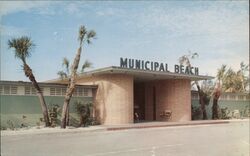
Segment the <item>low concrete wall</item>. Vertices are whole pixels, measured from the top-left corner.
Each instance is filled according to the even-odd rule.
[[[1,127],[9,127],[11,123],[13,123],[15,127],[20,127],[22,123],[23,124],[27,126],[34,126],[38,124],[40,120],[40,118],[43,118],[39,101],[37,96],[31,96],[9,95],[0,95],[1,113]],[[86,102],[92,102],[94,98],[90,97],[72,97],[70,104],[70,114],[72,118],[72,121],[77,122],[79,121],[76,113],[75,104],[73,104],[77,101]],[[48,109],[52,104],[56,104],[61,107],[63,104],[64,97],[62,96],[45,96],[45,100],[48,106]],[[58,123],[60,120],[60,116],[58,116]]]
[[[234,110],[238,110],[242,113],[242,117],[247,117],[246,113],[245,115],[244,112],[245,111],[247,110],[245,109],[250,109],[249,100],[243,100],[245,101],[237,100],[238,101],[234,100],[219,100],[218,103],[219,108],[221,109],[222,108],[226,108],[227,106],[228,110],[228,111],[232,112],[228,115],[233,115],[231,114]],[[209,105],[206,106],[206,108],[208,119],[212,119],[212,99],[209,104]],[[197,99],[192,99],[192,106],[198,108],[200,107],[199,100]],[[195,117],[195,120],[201,120],[202,118],[201,114],[200,116]]]

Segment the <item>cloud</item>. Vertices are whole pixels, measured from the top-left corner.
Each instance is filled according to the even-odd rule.
[[[5,15],[17,12],[24,11],[28,11],[33,8],[38,8],[47,6],[51,4],[51,2],[47,1],[1,1],[0,4],[0,17],[4,16]]]
[[[68,4],[66,8],[65,8],[68,13],[71,14],[76,14],[80,12],[81,12],[80,6],[82,6],[76,3],[71,3],[69,4]]]
[[[99,9],[96,13],[97,16],[108,16],[121,15],[122,14],[122,10],[113,8],[107,8],[105,9]]]
[[[0,30],[1,32],[1,36],[13,37],[16,36],[22,36],[27,34],[27,30],[26,29],[12,26],[1,25]]]
[[[58,35],[58,32],[54,31],[56,32],[53,32],[53,35],[56,36]]]
[[[203,9],[202,7],[196,8],[192,8],[184,7],[176,9],[177,8],[166,8],[159,6],[148,7],[146,10],[138,14],[133,17],[135,22],[130,24],[136,24],[137,27],[145,32],[152,32],[152,30],[161,30],[164,32],[168,32],[168,34],[174,34],[178,36],[187,35],[198,35],[219,36],[225,35],[233,37],[236,40],[241,39],[245,40],[250,35],[247,33],[249,31],[248,24],[248,12],[246,9],[242,9],[242,11],[236,10],[231,10],[231,7],[225,7],[224,3],[218,5],[214,5],[207,9]]]
[[[133,31],[142,33],[147,36],[150,36],[159,42],[166,41],[187,41],[179,44],[184,45],[188,48],[192,48],[207,49],[207,53],[211,49],[213,53],[217,53],[234,55],[238,53],[246,55],[249,47],[249,15],[248,4],[241,2],[218,2],[213,2],[211,3],[199,3],[199,5],[190,7],[183,5],[176,7],[171,6],[170,3],[163,3],[163,5],[153,5],[149,7],[145,7],[143,11],[133,12],[132,10],[129,15],[131,20],[126,23],[131,27],[135,27]],[[242,50],[242,45],[246,49]]]
[[[53,36],[54,40],[61,41],[63,41],[63,36],[59,33],[56,31],[54,33],[53,31]]]

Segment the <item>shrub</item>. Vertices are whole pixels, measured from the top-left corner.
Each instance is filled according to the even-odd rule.
[[[1,130],[7,130],[7,127],[1,125]]]
[[[91,117],[92,103],[84,103],[77,101],[79,102],[75,102],[75,105],[76,111],[80,119],[79,127],[80,126],[82,126],[83,124],[84,127],[89,125],[93,125],[93,118]]]
[[[230,119],[231,118],[229,114],[230,114],[230,112],[226,106],[225,108],[221,108],[220,111],[221,113],[221,117],[219,118],[224,119]]]
[[[192,112],[192,120],[197,120],[201,118],[201,111],[200,107],[191,106]]]
[[[48,108],[49,115],[51,126],[52,127],[56,127],[58,123],[58,119],[57,118],[60,110],[59,105],[55,104],[50,104]]]
[[[14,121],[8,120],[7,123],[8,127],[12,130],[15,130],[16,128],[13,122]]]

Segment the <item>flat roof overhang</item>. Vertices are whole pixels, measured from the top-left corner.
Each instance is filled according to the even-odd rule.
[[[148,81],[155,80],[174,79],[187,79],[192,81],[207,80],[209,80],[215,78],[211,76],[193,75],[183,74],[170,72],[156,71],[145,70],[137,69],[122,68],[120,67],[112,66],[110,67],[102,68],[84,73],[80,75],[81,78],[95,76],[107,74],[123,74],[130,75],[134,76],[134,80],[137,81]]]

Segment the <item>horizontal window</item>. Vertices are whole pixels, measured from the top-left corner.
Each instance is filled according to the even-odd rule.
[[[17,94],[17,86],[11,86],[11,94]]]
[[[55,88],[50,88],[50,95],[53,95],[51,96],[55,95]]]
[[[235,95],[230,95],[230,99],[234,99],[232,100],[236,99],[236,96]]]
[[[10,86],[4,86],[4,94],[10,94]]]
[[[238,98],[239,100],[243,100],[244,99],[244,95],[239,95]]]
[[[60,95],[62,95],[61,90],[61,88],[56,88],[56,95],[62,96]]]
[[[20,88],[18,91],[19,86],[15,85],[4,85],[0,86],[0,94],[7,95],[37,95],[37,90],[32,86],[20,86]],[[48,91],[48,94],[47,92],[45,93],[46,95],[55,96],[65,96],[67,89],[66,87],[46,87]],[[78,87],[74,89],[73,96],[78,97],[86,97],[91,96],[90,91],[92,90],[88,88]],[[41,87],[41,92],[44,93],[45,87]]]
[[[30,95],[31,93],[30,87],[26,86],[25,89],[25,95]]]
[[[85,97],[89,95],[88,94],[89,89],[84,89],[84,95]]]
[[[2,85],[4,86],[0,86],[0,94],[9,95],[16,95],[17,93],[17,91],[18,87],[14,85]]]
[[[31,93],[32,95],[36,95],[36,89],[32,87],[31,88]]]

